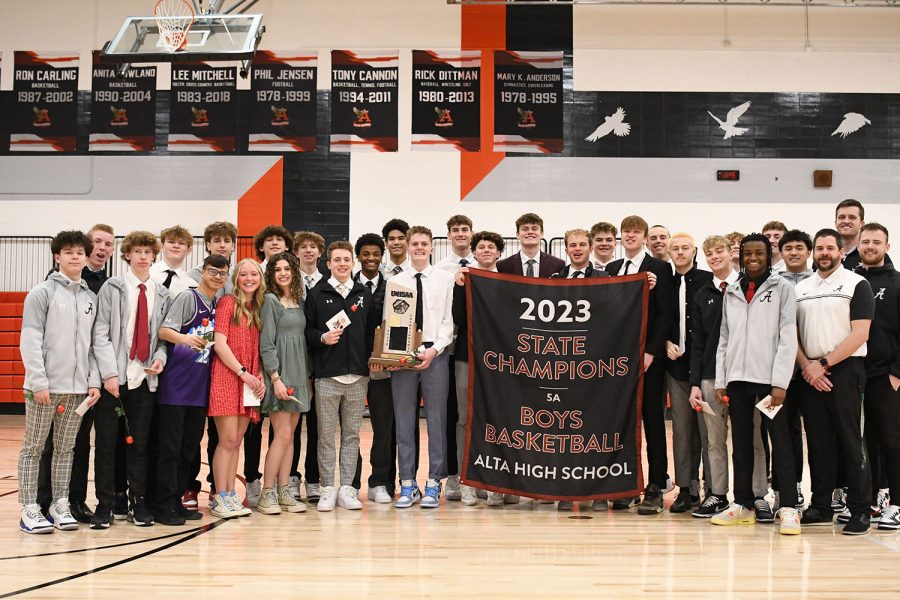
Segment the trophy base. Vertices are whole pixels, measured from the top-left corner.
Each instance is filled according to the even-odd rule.
[[[375,350],[369,360],[369,363],[378,364],[388,367],[407,369],[414,368],[421,363],[410,354],[421,345],[422,332],[418,330],[414,331],[411,336],[411,343],[409,349],[399,352],[386,352],[382,350],[384,346],[384,322],[381,326],[377,327],[375,333],[374,346]]]

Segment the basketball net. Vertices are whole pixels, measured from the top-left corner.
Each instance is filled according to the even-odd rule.
[[[187,42],[187,35],[192,26],[195,16],[193,8],[187,0],[158,0],[154,8],[154,14],[161,38],[164,46],[168,51],[173,53],[184,48]]]

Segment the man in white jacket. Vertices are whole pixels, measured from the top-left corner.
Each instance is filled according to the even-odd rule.
[[[93,355],[91,333],[97,310],[97,298],[80,276],[92,249],[92,241],[80,231],[63,231],[51,240],[51,251],[60,269],[30,291],[24,305],[20,350],[26,371],[24,384],[26,411],[25,434],[18,461],[19,499],[22,505],[20,528],[27,533],[52,533],[54,527],[63,530],[78,529],[78,524],[71,514],[67,498],[73,458],[73,449],[81,418],[75,411],[86,395],[91,406],[100,396],[99,372]],[[53,501],[45,519],[37,502],[37,488],[40,457],[50,430],[53,423],[52,488]]]

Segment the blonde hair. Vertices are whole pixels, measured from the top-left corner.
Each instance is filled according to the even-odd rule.
[[[727,237],[720,235],[713,235],[706,238],[703,243],[703,249],[704,253],[711,251],[714,248],[719,247],[725,249],[726,251],[730,251],[731,244]]]
[[[684,232],[679,232],[670,236],[670,246],[672,241],[677,238],[686,239],[690,242],[691,246],[696,247],[696,243],[694,238],[691,234]]]
[[[233,325],[241,325],[242,317],[246,320],[248,326],[260,329],[262,325],[260,315],[266,292],[265,278],[259,263],[250,258],[245,258],[237,263],[232,275],[233,293],[236,303],[233,320]],[[251,298],[247,296],[238,284],[238,277],[244,264],[252,265],[260,275],[260,285]]]
[[[564,232],[564,243],[567,247],[570,236],[581,235],[587,239],[590,245],[591,239],[590,234],[587,230],[583,229],[572,229]]]

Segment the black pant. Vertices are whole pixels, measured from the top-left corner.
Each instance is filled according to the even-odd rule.
[[[244,468],[243,470],[245,479],[248,484],[261,478],[262,475],[259,469],[261,457],[262,433],[262,420],[256,423],[250,422],[244,435],[243,445],[244,457]]]
[[[370,453],[370,463],[372,471],[368,481],[368,487],[385,486],[389,495],[393,495],[397,479],[396,456],[396,432],[393,414],[393,403],[390,378],[380,380],[369,380],[367,396],[370,419],[373,432],[372,446]]]
[[[800,376],[791,381],[787,390],[784,402],[784,407],[781,412],[787,412],[787,424],[793,455],[795,470],[794,477],[796,482],[802,481],[803,455],[802,424],[800,411],[803,388],[806,384]],[[775,491],[780,491],[776,470],[776,466],[773,460],[772,469],[772,486]],[[763,417],[762,422],[766,432],[771,436],[772,434],[769,419]]]
[[[213,417],[207,417],[207,461],[210,466],[207,477],[207,481],[213,490],[215,487],[212,465],[213,455],[218,442],[218,438],[217,431]],[[201,439],[198,443],[198,448],[192,461],[189,470],[187,489],[195,492],[199,492],[202,486],[198,478],[201,466],[201,453],[199,450],[199,445],[202,440],[202,434]]]
[[[125,415],[121,419],[116,412],[116,408],[120,406],[120,401],[104,390],[95,408],[95,482],[96,492],[99,502],[111,507],[115,496],[116,446],[118,434],[119,421],[127,419],[128,431],[134,442],[126,445],[126,456],[125,465],[131,498],[146,497],[147,491],[148,445],[152,419],[155,405],[155,394],[150,392],[146,380],[136,389],[128,390],[127,385],[120,386],[120,396]]]
[[[460,470],[457,457],[456,426],[458,419],[458,412],[456,394],[455,371],[455,361],[452,354],[447,362],[449,371],[447,406],[447,429],[445,437],[446,441],[446,461],[449,475],[460,475]]]
[[[830,368],[829,379],[833,385],[831,392],[820,392],[807,384],[804,389],[803,400],[803,413],[806,428],[813,493],[811,505],[826,516],[832,514],[831,501],[832,490],[837,486],[837,466],[838,456],[835,441],[839,444],[843,452],[848,490],[848,506],[852,514],[869,514],[871,498],[871,476],[861,428],[862,395],[866,380],[863,358],[851,357]]]
[[[734,484],[734,502],[752,510],[755,498],[752,485],[754,465],[754,415],[757,403],[771,392],[771,386],[763,384],[743,382],[738,381],[729,383],[726,390],[730,400],[728,407],[732,429],[732,460]],[[788,422],[787,408],[785,406],[771,421],[767,417],[763,417],[772,440],[772,447],[771,451],[774,476],[778,478],[782,506],[793,507],[797,504],[796,469]]]
[[[648,483],[655,484],[664,490],[666,486],[668,461],[665,422],[665,384],[663,362],[658,356],[644,374],[644,383],[642,405],[642,414],[646,443],[648,463],[649,464]]]
[[[900,392],[894,390],[890,383],[888,374],[867,379],[865,391],[865,435],[869,449],[869,455],[872,459],[872,475],[874,482],[872,493],[873,504],[879,488],[885,485],[880,475],[883,470],[886,474],[887,483],[890,490],[891,504],[900,504]],[[879,464],[877,468],[874,456],[879,456]]]
[[[199,447],[203,434],[207,409],[203,407],[193,407],[162,404],[158,406],[159,418],[159,429],[156,492],[155,497],[155,510],[174,509],[188,485],[191,466],[195,458],[199,453]]]

